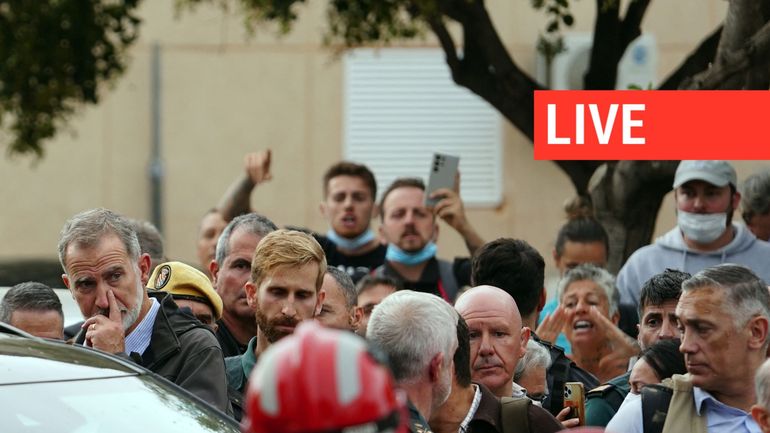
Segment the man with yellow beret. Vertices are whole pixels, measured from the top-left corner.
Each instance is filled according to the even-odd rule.
[[[222,317],[223,304],[221,299],[214,289],[208,277],[196,268],[181,262],[167,262],[159,265],[155,268],[147,284],[147,289],[164,291],[171,294],[176,304],[183,309],[189,309],[198,320],[216,332],[217,326],[216,321]]]

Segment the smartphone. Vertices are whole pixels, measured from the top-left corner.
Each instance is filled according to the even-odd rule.
[[[425,194],[425,206],[429,207],[433,207],[442,199],[439,197],[432,199],[429,198],[430,194],[435,191],[442,188],[453,188],[454,186],[459,164],[459,157],[440,153],[434,153],[431,165],[427,188]]]
[[[567,382],[564,386],[564,407],[568,407],[571,408],[569,418],[578,418],[580,427],[581,426],[585,425],[585,406],[584,387],[581,382]]]

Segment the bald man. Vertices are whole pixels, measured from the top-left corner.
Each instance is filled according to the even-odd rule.
[[[526,352],[526,347],[530,334],[530,329],[522,326],[522,320],[516,303],[508,293],[496,287],[490,286],[477,286],[463,293],[456,301],[455,308],[467,323],[469,329],[471,353],[471,371],[473,381],[483,384],[499,397],[522,396],[522,388],[514,386],[513,377],[517,364]]]

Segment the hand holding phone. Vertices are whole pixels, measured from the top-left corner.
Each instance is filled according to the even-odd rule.
[[[458,171],[459,161],[459,157],[455,156],[438,153],[434,153],[431,165],[427,188],[425,192],[425,207],[435,207],[437,203],[441,200],[441,197],[430,198],[430,195],[436,190],[444,188],[453,189]]]
[[[584,387],[582,383],[578,382],[567,382],[564,386],[564,406],[565,408],[569,407],[571,409],[570,418],[578,418],[580,427],[581,426],[585,425],[585,406]]]

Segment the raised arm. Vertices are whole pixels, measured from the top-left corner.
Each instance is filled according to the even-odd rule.
[[[468,220],[465,214],[464,206],[459,194],[460,177],[459,172],[456,177],[455,186],[451,189],[445,188],[439,189],[430,194],[430,198],[441,198],[434,208],[433,212],[459,233],[464,239],[470,255],[474,254],[476,250],[485,244],[485,242]]]
[[[230,185],[217,205],[217,209],[221,214],[225,221],[229,222],[238,215],[248,213],[253,211],[250,204],[250,197],[252,192],[257,185],[272,179],[272,175],[270,171],[271,159],[271,150],[267,149],[262,151],[246,154],[244,158],[244,172]]]

